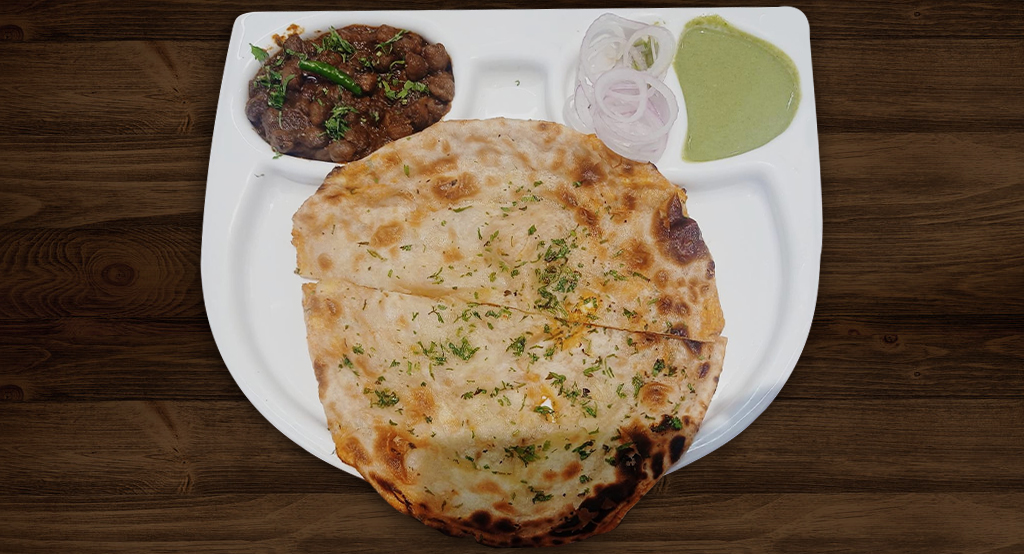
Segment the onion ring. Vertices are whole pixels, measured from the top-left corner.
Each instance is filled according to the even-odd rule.
[[[662,80],[673,60],[675,39],[671,32],[664,28],[625,19],[613,14],[603,14],[588,28],[581,46],[573,92],[566,101],[563,112],[566,123],[581,132],[594,132],[609,148],[626,157],[640,161],[654,161],[662,155],[667,144],[668,134],[678,114],[678,105],[674,96]]]

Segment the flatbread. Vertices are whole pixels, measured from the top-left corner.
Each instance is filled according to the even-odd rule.
[[[696,222],[687,216],[684,191],[668,182],[652,164],[633,162],[612,152],[597,139],[551,122],[490,119],[440,122],[422,132],[384,147],[368,158],[337,168],[295,214],[293,235],[300,275],[312,279],[344,279],[364,286],[438,298],[446,297],[505,306],[526,312],[627,330],[662,333],[702,341],[716,341],[724,324],[715,281],[715,266]]]
[[[303,285],[307,338],[327,419],[340,459],[358,470],[393,507],[445,532],[497,546],[540,546],[566,543],[610,530],[694,440],[721,373],[725,344],[713,262],[696,222],[687,216],[685,191],[669,183],[654,166],[623,159],[594,138],[553,123],[496,119],[442,122],[336,170],[293,217],[298,274],[319,282]]]
[[[563,544],[612,529],[693,440],[713,394],[722,366],[726,339],[703,343],[652,333],[634,333],[453,299],[438,299],[367,288],[342,280],[327,280],[302,286],[310,352],[329,426],[341,460],[357,469],[393,507],[451,535],[471,535],[481,543],[498,546],[537,546]]]

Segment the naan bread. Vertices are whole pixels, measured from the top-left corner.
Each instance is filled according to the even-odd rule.
[[[440,122],[422,132],[386,146],[369,157],[334,170],[294,217],[293,241],[298,251],[298,273],[310,279],[342,279],[366,286],[437,298],[446,297],[505,306],[530,313],[634,331],[653,332],[712,342],[720,335],[724,322],[714,278],[715,267],[696,222],[687,216],[684,191],[668,182],[653,165],[631,161],[612,152],[596,138],[550,122],[492,119]]]
[[[610,530],[683,452],[694,438],[717,384],[725,348],[725,338],[704,343],[651,333],[632,333],[486,305],[383,291],[333,279],[303,285],[309,346],[331,432],[341,460],[357,469],[393,507],[452,535],[471,535],[484,544],[500,546],[533,546],[561,544]]]

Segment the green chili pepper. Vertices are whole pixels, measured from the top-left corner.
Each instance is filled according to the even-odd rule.
[[[363,94],[362,88],[354,81],[352,77],[334,66],[324,62],[305,60],[300,60],[298,65],[300,69],[322,76],[345,88],[354,94],[359,95]]]

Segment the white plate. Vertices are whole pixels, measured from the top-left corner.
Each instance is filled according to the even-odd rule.
[[[272,37],[295,23],[305,29],[304,37],[351,24],[390,25],[416,31],[432,42],[442,42],[451,54],[457,90],[448,119],[510,117],[563,121],[561,108],[572,87],[573,63],[587,27],[606,10],[540,10],[536,11],[277,12],[243,14],[234,23],[216,117],[205,203],[201,264],[206,309],[217,345],[233,377],[254,406],[285,435],[319,458],[354,475],[359,475],[335,456],[306,345],[299,278],[294,273],[296,255],[290,242],[291,216],[332,168],[333,164],[288,157],[274,158],[270,148],[255,132],[244,115],[248,82],[259,69],[248,45],[272,46]],[[666,152],[657,165],[671,181],[687,188],[689,213],[698,221],[716,262],[716,274],[729,343],[720,383],[698,437],[673,470],[705,456],[743,431],[772,401],[793,370],[809,332],[817,291],[822,233],[821,192],[808,23],[801,12],[793,8],[743,9],[627,9],[611,11],[626,18],[661,23],[678,35],[687,21],[700,15],[719,14],[739,28],[770,41],[791,56],[801,75],[801,104],[789,129],[769,144],[733,158],[700,164],[681,161],[685,125],[674,126]],[[665,83],[682,98],[676,77],[670,70]]]

